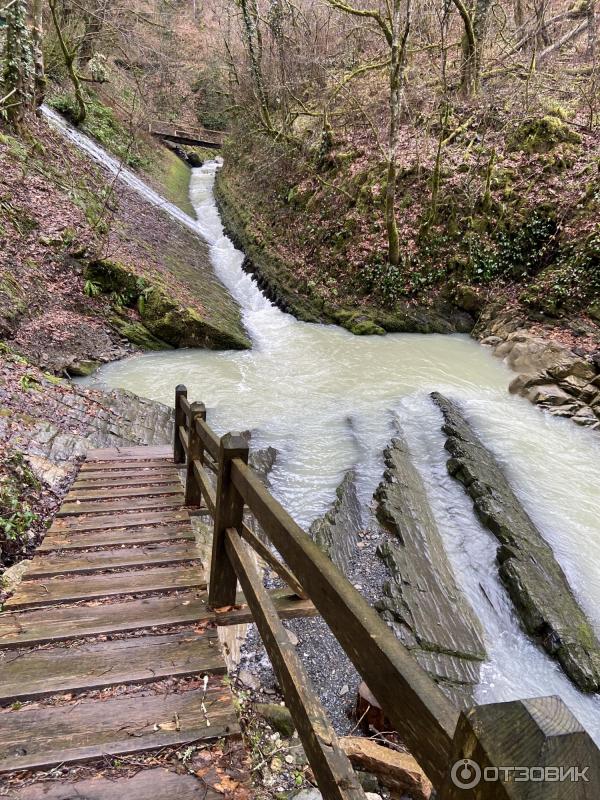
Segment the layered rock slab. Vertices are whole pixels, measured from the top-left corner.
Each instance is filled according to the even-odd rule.
[[[499,541],[497,556],[500,578],[507,589],[525,630],[540,642],[547,652],[558,660],[566,674],[584,692],[600,691],[600,643],[589,621],[574,596],[567,579],[550,546],[522,506],[492,453],[484,447],[456,404],[435,391],[431,396],[444,415],[443,431],[447,437],[445,447],[451,456],[447,463],[449,473],[462,483],[472,499],[477,516]]]
[[[386,470],[376,493],[378,520],[395,537],[379,545],[378,552],[390,571],[392,577],[384,584],[382,597],[377,604],[378,610],[421,665],[459,706],[471,706],[473,690],[479,681],[481,665],[486,656],[481,623],[458,585],[450,564],[421,478],[411,459],[409,448],[402,437],[398,435],[384,451]]]

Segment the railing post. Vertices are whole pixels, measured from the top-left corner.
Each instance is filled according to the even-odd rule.
[[[236,457],[247,463],[249,447],[246,441],[239,434],[229,433],[221,438],[218,463],[217,492],[209,591],[209,607],[216,608],[235,604],[237,580],[234,568],[227,554],[225,546],[225,532],[227,528],[234,528],[240,532],[243,520],[244,500],[235,488],[231,480],[231,463]]]
[[[559,697],[542,697],[532,699],[478,706],[461,715],[455,732],[453,759],[438,795],[439,800],[589,800],[600,797],[600,752],[588,734]]]
[[[188,458],[185,489],[185,506],[200,506],[202,502],[202,493],[194,471],[194,461],[197,460],[203,463],[204,449],[199,435],[196,429],[196,420],[201,419],[206,420],[206,409],[204,403],[199,402],[195,402],[191,404],[190,413],[190,419],[188,449]]]
[[[178,464],[185,463],[185,451],[179,435],[179,427],[185,424],[185,416],[180,401],[182,397],[187,398],[187,387],[181,384],[176,387],[175,394],[174,449],[174,463]]]

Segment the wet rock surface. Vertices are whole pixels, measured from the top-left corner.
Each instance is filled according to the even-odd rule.
[[[517,312],[505,312],[494,319],[484,321],[476,333],[482,344],[492,347],[495,356],[501,358],[518,374],[510,384],[509,391],[524,397],[541,409],[555,416],[571,418],[575,424],[600,432],[600,349],[593,350],[593,340],[598,337],[596,326],[590,326],[590,330],[586,332],[588,346],[581,350],[575,346],[569,347],[562,343],[539,335],[527,329],[525,319]]]
[[[386,470],[375,495],[378,502],[377,517],[385,528],[393,534],[393,538],[379,545],[377,552],[390,571],[392,577],[384,583],[382,596],[376,605],[382,617],[411,651],[419,663],[458,705],[466,707],[473,703],[473,688],[479,683],[481,663],[486,656],[481,624],[458,585],[449,562],[421,477],[411,461],[410,451],[402,436],[397,436],[384,451]]]
[[[345,475],[341,483],[336,490],[336,499],[327,513],[321,518],[314,521],[310,527],[309,533],[314,540],[340,569],[345,572],[356,551],[360,531],[362,527],[360,502],[358,498],[356,484],[356,475],[354,470],[350,470]]]
[[[477,516],[499,541],[497,556],[500,577],[507,589],[525,630],[541,644],[547,652],[558,660],[566,674],[584,692],[600,691],[600,644],[589,622],[574,596],[564,573],[547,542],[523,508],[494,457],[481,443],[456,404],[436,392],[431,395],[444,414],[443,430],[447,437],[445,446],[451,457],[448,461],[448,469],[451,475],[462,483],[472,499]]]

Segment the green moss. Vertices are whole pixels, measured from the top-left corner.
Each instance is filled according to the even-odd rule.
[[[176,205],[187,214],[195,220],[196,215],[189,197],[190,170],[186,163],[173,152],[166,147],[161,146],[161,150],[157,152],[156,156],[145,170],[148,174],[161,188],[162,192],[168,200]]]
[[[573,130],[559,117],[549,114],[541,118],[525,120],[514,131],[509,140],[509,149],[518,150],[529,153],[547,153],[559,144],[578,145],[581,141],[581,136]]]
[[[110,320],[111,322],[121,335],[137,346],[145,350],[162,350],[169,349],[172,347],[167,342],[163,341],[152,335],[146,326],[139,322],[133,322],[127,318],[116,313]]]
[[[245,349],[249,344],[243,336],[224,327],[218,327],[192,307],[187,307],[171,297],[165,287],[157,283],[153,284],[138,276],[122,263],[105,259],[89,263],[84,274],[86,281],[94,283],[103,292],[111,295],[115,302],[116,312],[112,322],[126,337],[140,346],[153,350],[168,347],[206,347],[236,349]],[[117,312],[123,306],[137,307],[143,324],[132,323]]]
[[[335,319],[340,325],[355,335],[365,336],[368,335],[384,335],[386,331],[379,325],[375,323],[372,319],[359,312],[346,310],[342,310],[335,313]]]

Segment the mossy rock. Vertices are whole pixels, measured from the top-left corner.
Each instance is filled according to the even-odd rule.
[[[340,325],[355,335],[365,336],[368,335],[384,335],[386,331],[379,325],[370,318],[359,312],[355,312],[347,310],[342,310],[335,313],[335,319]]]
[[[89,262],[84,272],[84,278],[98,285],[104,293],[110,293],[125,294],[134,298],[140,293],[140,278],[131,271],[130,269],[119,262],[107,259],[103,259]]]
[[[166,342],[152,335],[148,329],[142,323],[138,322],[132,321],[122,316],[115,314],[110,321],[121,335],[129,341],[141,348],[145,350],[162,350],[171,349],[172,346]]]
[[[518,150],[529,153],[547,153],[559,144],[579,145],[581,141],[581,136],[570,128],[563,120],[556,116],[549,114],[541,118],[525,120],[514,131],[509,140],[509,149]]]

